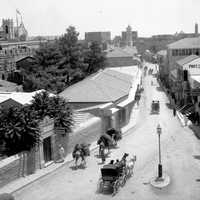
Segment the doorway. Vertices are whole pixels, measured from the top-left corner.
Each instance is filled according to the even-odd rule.
[[[51,161],[52,160],[52,156],[51,141],[51,137],[48,137],[43,140],[43,145],[44,159],[45,163]]]

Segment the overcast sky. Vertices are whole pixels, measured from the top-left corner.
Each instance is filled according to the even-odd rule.
[[[65,29],[70,25],[75,26],[82,39],[84,36],[84,32],[95,31],[111,31],[112,37],[119,34],[130,24],[133,30],[137,30],[140,37],[141,36],[150,36],[156,34],[174,33],[182,30],[185,32],[194,32],[194,26],[195,22],[200,23],[200,0],[0,0],[0,21],[3,18],[15,18],[15,10],[17,9],[21,12],[25,26],[27,29],[30,36],[41,35],[59,35],[65,32]]]

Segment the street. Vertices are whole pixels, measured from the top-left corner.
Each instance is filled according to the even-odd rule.
[[[136,126],[129,130],[119,142],[117,149],[112,149],[110,156],[107,160],[108,163],[111,159],[120,159],[126,151],[130,155],[137,155],[137,159],[134,171],[134,175],[127,182],[124,187],[120,188],[118,193],[113,197],[108,194],[100,194],[96,192],[97,188],[98,180],[100,176],[101,160],[97,158],[98,150],[92,152],[90,157],[87,158],[87,168],[75,170],[71,168],[75,163],[65,165],[56,171],[27,186],[14,194],[17,200],[64,200],[68,199],[73,200],[95,200],[108,199],[129,200],[133,199],[138,200],[154,200],[158,199],[175,200],[198,200],[200,195],[199,187],[200,183],[196,180],[200,178],[200,160],[194,158],[194,156],[200,155],[200,143],[191,130],[186,127],[182,127],[177,117],[173,117],[173,111],[167,107],[168,100],[165,94],[159,86],[155,78],[151,75],[147,75],[143,80],[144,91],[141,98],[139,108],[140,110]],[[157,175],[158,155],[158,136],[156,130],[157,124],[160,124],[162,129],[161,140],[161,155],[163,167],[163,171],[169,175],[171,180],[170,185],[162,189],[153,188],[149,183],[150,179]],[[160,101],[160,114],[151,115],[151,103],[154,99]],[[153,85],[150,84],[153,80]]]

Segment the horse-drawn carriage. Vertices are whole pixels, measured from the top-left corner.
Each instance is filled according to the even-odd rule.
[[[111,128],[107,130],[106,133],[107,134],[110,136],[112,136],[110,137],[114,139],[114,141],[118,141],[118,140],[122,139],[122,135],[121,130],[117,130],[113,128]]]
[[[121,131],[117,131],[116,129],[112,128],[110,129],[109,129],[105,132],[107,133],[102,134],[97,142],[97,143],[99,146],[102,142],[104,145],[104,146],[108,148],[108,149],[114,147],[116,147],[117,143],[117,141],[121,139],[122,137]]]
[[[154,114],[159,114],[160,108],[160,106],[159,101],[153,100],[152,102],[151,109],[151,113]]]
[[[103,166],[103,168],[101,168],[101,176],[99,180],[98,186],[98,190],[99,192],[110,191],[110,190],[112,191],[112,195],[115,195],[119,189],[119,187],[120,187],[124,186],[128,178],[130,178],[133,174],[133,170],[136,159],[136,156],[134,156],[128,161],[126,161],[126,156],[127,158],[128,154],[124,154],[124,155],[120,161],[113,164],[108,164]]]
[[[102,159],[102,162],[106,161],[105,160],[105,149],[107,149],[109,154],[110,148],[115,148],[117,145],[117,141],[121,139],[122,137],[121,131],[118,131],[113,128],[106,130],[106,133],[102,134],[98,140],[97,143],[99,146],[99,155]]]

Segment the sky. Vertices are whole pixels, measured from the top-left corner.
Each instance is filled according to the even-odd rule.
[[[13,18],[16,22],[16,9],[18,9],[22,15],[24,24],[30,36],[45,35],[60,35],[64,33],[67,27],[71,25],[76,27],[76,29],[80,34],[80,39],[84,39],[84,33],[92,31],[111,31],[112,38],[116,35],[120,35],[123,30],[129,25],[131,26],[133,31],[138,31],[139,37],[147,37],[158,34],[173,34],[182,31],[190,33],[194,31],[194,24],[197,23],[200,25],[200,0],[1,0],[0,5],[0,21],[4,18]]]

